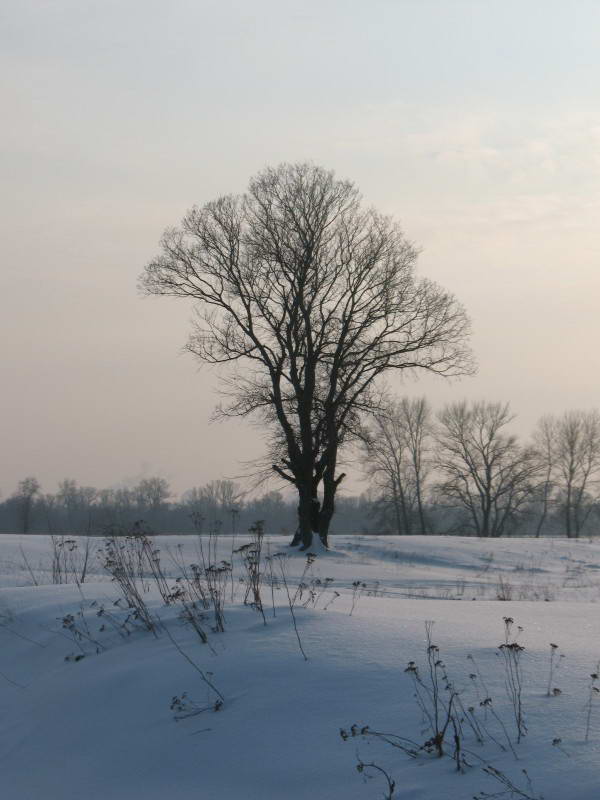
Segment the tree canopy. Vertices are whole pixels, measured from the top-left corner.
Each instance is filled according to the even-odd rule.
[[[160,255],[148,264],[140,282],[147,293],[187,298],[197,302],[197,318],[187,348],[203,362],[226,365],[224,415],[259,415],[264,422],[274,451],[273,470],[297,489],[299,500],[299,528],[304,546],[309,547],[314,530],[326,544],[337,488],[343,476],[338,467],[340,447],[354,438],[362,416],[379,408],[379,379],[390,370],[425,370],[447,376],[462,374],[472,369],[471,354],[465,343],[469,327],[465,311],[453,296],[431,281],[415,276],[417,251],[394,220],[362,205],[358,189],[349,181],[337,179],[332,171],[304,163],[267,168],[251,179],[246,194],[227,195],[188,212],[179,227],[167,229],[162,239]]]

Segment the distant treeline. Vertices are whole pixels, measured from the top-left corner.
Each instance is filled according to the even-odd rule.
[[[79,485],[75,480],[67,479],[61,482],[56,493],[44,493],[37,479],[30,477],[21,481],[16,491],[0,504],[0,532],[16,532],[36,534],[101,534],[111,525],[127,530],[136,522],[142,520],[155,533],[186,533],[219,531],[224,534],[245,532],[256,520],[263,520],[266,533],[292,535],[296,528],[297,505],[277,491],[270,491],[258,496],[244,496],[239,485],[229,480],[216,480],[184,492],[180,498],[175,499],[167,481],[160,477],[149,477],[130,488],[100,489]],[[343,497],[339,499],[334,532],[376,532],[377,523],[373,516],[373,502],[366,497]]]
[[[572,538],[595,535],[600,526],[600,414],[596,410],[567,412],[560,417],[541,417],[530,440],[522,442],[509,430],[514,417],[507,404],[465,401],[447,405],[435,415],[425,398],[390,399],[380,413],[372,416],[370,424],[353,431],[353,441],[369,483],[369,490],[357,497],[338,495],[331,533],[466,535],[482,537],[563,535]],[[187,491],[177,500],[163,477],[147,477],[133,487],[103,489],[81,486],[69,478],[61,482],[56,494],[46,494],[35,477],[22,479],[14,493],[0,504],[0,532],[98,534],[114,525],[126,530],[139,520],[158,533],[241,533],[261,519],[268,534],[293,533],[297,525],[297,504],[274,490],[259,496],[244,494],[240,486],[231,480],[217,480]]]

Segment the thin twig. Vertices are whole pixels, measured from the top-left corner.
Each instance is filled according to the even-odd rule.
[[[215,693],[219,697],[224,704],[225,698],[209,679],[206,674],[183,650],[174,638],[166,625],[162,621],[161,623],[162,627],[167,634],[168,637],[177,650],[200,675],[202,679]]]

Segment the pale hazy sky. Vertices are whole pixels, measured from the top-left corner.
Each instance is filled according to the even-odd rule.
[[[427,394],[434,405],[462,397],[509,401],[519,416],[516,429],[526,434],[541,414],[600,405],[600,225],[600,2],[596,0],[237,0],[4,0],[0,6],[1,153],[0,390],[0,487],[5,497],[25,475],[35,474],[48,492],[65,476],[100,487],[143,475],[162,474],[177,491],[240,471],[239,462],[259,453],[259,433],[243,423],[209,423],[216,400],[216,374],[182,353],[192,309],[182,301],[139,297],[135,280],[154,253],[163,228],[177,223],[187,208],[223,193],[243,191],[249,176],[266,164],[310,159],[358,183],[368,203],[400,219],[407,235],[423,247],[419,270],[457,294],[472,317],[479,375],[454,385],[428,379],[397,390]]]

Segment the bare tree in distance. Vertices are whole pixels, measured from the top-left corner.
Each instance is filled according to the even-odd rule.
[[[427,533],[423,496],[424,484],[430,469],[429,453],[432,434],[432,413],[426,398],[413,398],[404,397],[398,400],[390,400],[372,416],[374,421],[364,428],[361,437],[366,469],[372,482],[379,488],[383,500],[389,502],[393,511],[397,534],[413,534],[416,521],[420,533]]]
[[[21,531],[23,533],[29,533],[35,499],[39,492],[41,487],[39,481],[34,477],[30,476],[20,481],[14,497],[16,501],[17,514]]]
[[[192,513],[196,514],[199,522],[206,521],[209,530],[214,529],[217,525],[222,526],[232,516],[232,509],[236,509],[244,497],[244,493],[236,482],[228,479],[217,479],[209,482],[203,486],[190,489],[184,493],[183,500]]]
[[[68,523],[68,529],[70,533],[90,534],[92,530],[95,505],[99,492],[93,487],[78,485],[75,479],[65,479],[59,483],[59,488],[55,500],[57,505],[65,510]]]
[[[431,407],[425,397],[411,399],[406,397],[401,399],[401,409],[405,420],[408,449],[414,478],[416,499],[420,533],[424,534],[429,532],[424,510],[423,493],[425,482],[431,468],[430,460],[433,426]]]
[[[576,410],[567,412],[561,417],[554,420],[554,438],[553,457],[557,484],[562,494],[562,501],[564,508],[565,532],[567,537],[574,538],[579,536],[588,518],[597,495],[600,478],[600,414],[596,409],[589,411]]]
[[[204,363],[228,365],[223,390],[229,401],[221,409],[222,416],[258,416],[270,437],[275,427],[283,445],[271,467],[278,476],[294,486],[298,494],[299,531],[304,549],[310,546],[315,531],[326,545],[337,489],[345,474],[339,471],[339,450],[355,436],[361,417],[379,408],[379,379],[390,370],[424,370],[446,376],[462,375],[472,370],[471,354],[465,343],[469,328],[464,310],[454,297],[432,282],[415,276],[416,250],[393,220],[363,205],[356,186],[313,164],[300,163],[265,169],[250,180],[246,194],[225,196],[187,213],[179,227],[165,231],[160,255],[148,264],[140,282],[146,293],[180,297],[197,302],[197,320],[187,348]]]
[[[380,499],[391,506],[393,514],[396,532],[399,535],[412,533],[413,493],[411,480],[406,468],[406,442],[404,426],[389,407],[387,411],[383,411],[375,413],[373,422],[362,434],[362,442],[365,458],[365,466],[372,484],[378,491]]]
[[[168,481],[164,477],[156,476],[142,479],[132,490],[137,504],[142,508],[152,512],[156,512],[162,508],[172,495]]]
[[[497,537],[506,534],[526,500],[530,498],[538,479],[540,466],[533,449],[520,446],[515,436],[506,432],[506,428],[514,418],[508,404],[484,402],[469,403],[463,401],[446,406],[438,415],[439,424],[437,432],[437,467],[441,475],[439,491],[448,502],[466,512],[469,526],[478,537]]]
[[[537,488],[536,494],[539,499],[541,508],[536,527],[535,536],[539,538],[545,526],[555,486],[556,437],[557,429],[555,417],[549,416],[544,416],[539,421],[533,433],[533,445],[536,457],[540,466],[541,478]]]

